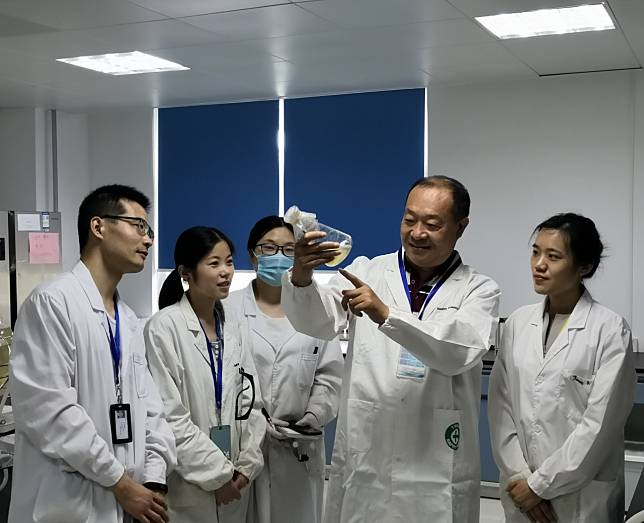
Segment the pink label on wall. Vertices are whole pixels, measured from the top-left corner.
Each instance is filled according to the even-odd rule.
[[[29,232],[29,264],[56,264],[60,263],[59,233],[51,233]]]

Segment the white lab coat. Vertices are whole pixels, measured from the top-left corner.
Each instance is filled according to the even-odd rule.
[[[166,416],[176,438],[178,465],[168,479],[168,500],[171,520],[183,523],[212,522],[245,522],[248,503],[248,488],[244,488],[242,500],[217,508],[214,492],[232,478],[234,470],[238,470],[251,481],[258,475],[263,465],[261,445],[265,430],[265,421],[257,407],[260,401],[256,374],[251,355],[240,343],[238,327],[234,321],[227,320],[224,325],[222,424],[231,426],[231,460],[227,459],[222,452],[209,438],[210,428],[218,424],[213,380],[205,337],[199,321],[185,294],[181,301],[160,311],[151,318],[144,330],[150,369],[157,384],[165,405]],[[256,391],[256,403],[249,420],[235,421],[235,403],[241,388],[240,367],[254,376]],[[252,399],[250,388],[240,395],[240,414],[246,411]]]
[[[462,264],[433,297],[421,321],[412,312],[402,283],[396,253],[371,259],[359,257],[346,269],[368,284],[390,308],[390,315],[380,328],[365,315],[358,317],[350,315],[349,328],[350,338],[324,519],[326,523],[478,522],[480,478],[478,424],[479,420],[481,360],[491,344],[495,332],[500,292],[495,282]],[[290,320],[297,329],[308,334],[330,339],[343,330],[348,316],[341,306],[341,291],[353,286],[339,274],[325,287],[315,283],[303,288],[294,287],[287,274],[283,279],[282,304]],[[421,380],[397,378],[397,369],[401,344],[427,365],[427,374]],[[454,450],[447,441],[447,433],[453,435],[454,423],[460,424],[460,440]]]
[[[275,347],[262,331],[261,313],[258,309],[251,284],[246,288],[231,294],[223,303],[228,317],[234,316],[239,318],[243,335],[252,349],[255,365],[258,371],[263,404],[273,418],[297,421],[308,411],[313,413],[321,425],[325,425],[337,415],[343,371],[343,357],[338,340],[328,341],[298,333],[291,325],[284,334],[281,345]],[[296,522],[321,523],[325,464],[324,441],[322,437],[310,446],[308,463],[299,463],[289,443],[277,440],[267,435],[263,448],[266,466],[253,486],[257,507],[256,523],[279,523],[291,521]]]
[[[134,443],[112,445],[108,407],[116,402],[113,368],[103,301],[89,271],[81,261],[72,270],[38,287],[22,305],[12,345],[10,386],[16,426],[14,468],[9,523],[118,523],[131,520],[121,509],[109,487],[113,486],[125,471],[137,481],[166,483],[166,474],[176,461],[174,439],[162,415],[163,406],[147,369],[142,323],[123,301],[119,301],[121,348],[121,377],[123,401],[130,404]]]
[[[501,347],[491,375],[489,395],[489,414],[493,453],[501,474],[501,495],[508,522],[528,522],[527,518],[516,509],[504,489],[511,477],[525,477],[534,493],[551,501],[560,522],[608,523],[624,521],[624,449],[623,428],[632,406],[635,382],[634,362],[630,329],[624,319],[598,303],[585,291],[576,305],[564,329],[543,357],[542,333],[545,302],[520,308],[510,316],[504,326]]]

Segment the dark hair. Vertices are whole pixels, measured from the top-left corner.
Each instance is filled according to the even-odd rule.
[[[275,215],[271,215],[264,217],[257,221],[250,231],[247,243],[247,249],[249,253],[252,256],[254,248],[264,235],[274,229],[284,227],[293,233],[293,228],[291,224],[286,223],[283,218]]]
[[[234,254],[234,246],[231,240],[222,232],[216,228],[203,226],[195,226],[183,231],[178,238],[175,245],[174,256],[175,268],[165,280],[160,292],[158,302],[160,310],[180,301],[184,293],[181,278],[177,268],[181,265],[190,270],[194,271],[201,260],[208,255],[219,242],[224,241],[230,249],[231,255]],[[223,321],[224,316],[222,304],[218,301],[214,308]]]
[[[452,209],[452,213],[456,221],[469,217],[470,207],[470,199],[469,192],[461,182],[452,178],[442,175],[435,175],[419,179],[414,182],[407,193],[406,200],[408,199],[411,192],[417,187],[423,187],[430,188],[435,187],[446,188],[451,191],[453,200]]]
[[[125,212],[122,202],[124,200],[135,202],[142,206],[147,212],[150,208],[150,202],[149,198],[135,188],[123,185],[114,184],[100,187],[93,191],[84,198],[79,208],[77,222],[78,233],[80,252],[82,253],[89,239],[90,225],[92,218],[109,214],[114,215],[118,215]]]
[[[565,233],[568,241],[568,245],[572,254],[573,259],[578,266],[591,265],[591,270],[582,278],[589,278],[594,275],[601,261],[604,247],[594,222],[590,219],[581,215],[573,213],[562,213],[553,216],[542,222],[535,228],[533,235],[545,229],[561,231]]]

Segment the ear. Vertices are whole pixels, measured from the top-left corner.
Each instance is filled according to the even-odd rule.
[[[103,220],[99,217],[95,215],[90,221],[89,235],[101,240],[104,238],[103,231],[104,224]]]
[[[249,250],[249,255],[252,267],[253,267],[255,271],[257,270],[258,266],[258,258],[256,254],[255,254],[253,250]]]
[[[579,273],[582,279],[588,274],[590,273],[592,269],[592,265],[590,264],[585,264],[587,265],[582,265],[579,270]]]
[[[457,222],[457,238],[460,238],[465,230],[469,223],[469,217],[467,217],[462,219]]]
[[[182,280],[186,282],[189,282],[191,275],[189,271],[182,265],[177,266],[177,272],[178,272]]]

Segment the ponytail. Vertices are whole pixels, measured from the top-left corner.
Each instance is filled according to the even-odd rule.
[[[176,267],[169,275],[164,282],[159,295],[158,303],[159,309],[163,309],[180,301],[184,293],[181,277]]]

